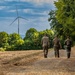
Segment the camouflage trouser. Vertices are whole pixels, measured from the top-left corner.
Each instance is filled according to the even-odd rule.
[[[44,53],[44,57],[47,58],[48,52],[48,46],[43,46]]]
[[[70,58],[71,51],[71,47],[67,46],[66,48],[67,54],[67,58]]]
[[[58,57],[59,59],[59,47],[55,46],[54,47],[54,53],[55,57]]]

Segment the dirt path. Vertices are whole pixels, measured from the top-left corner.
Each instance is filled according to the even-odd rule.
[[[75,48],[72,49],[71,58],[69,59],[67,59],[66,55],[66,51],[64,50],[60,50],[60,58],[55,58],[54,55],[54,51],[52,50],[53,51],[49,51],[48,58],[43,58],[43,53],[32,56],[28,58],[24,58],[21,60],[16,60],[15,62],[11,62],[7,63],[9,62],[0,65],[0,68],[2,71],[0,75],[75,75],[75,51],[74,50]]]

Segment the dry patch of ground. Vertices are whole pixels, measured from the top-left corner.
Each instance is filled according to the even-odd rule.
[[[48,58],[43,58],[43,52],[42,50],[38,50],[37,52],[37,50],[25,51],[15,51],[9,52],[11,51],[7,52],[0,52],[0,75],[75,75],[75,49],[74,51],[75,47],[73,47],[72,50],[71,54],[71,58],[69,59],[67,59],[66,55],[66,51],[64,50],[60,50],[60,58],[55,58],[54,56],[54,52],[53,50],[49,51]]]
[[[0,52],[0,75],[6,75],[6,73],[13,71],[18,71],[22,69],[23,70],[25,69],[21,67],[25,66],[23,67],[27,68],[26,67],[28,68],[28,66],[32,65],[32,61],[33,62],[37,60],[38,60],[40,52],[41,53],[43,52],[40,50],[31,50],[29,51],[12,51]],[[15,75],[16,75],[16,74],[15,73]]]

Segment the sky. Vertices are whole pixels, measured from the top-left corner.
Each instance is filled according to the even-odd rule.
[[[50,29],[50,26],[48,21],[49,15],[47,14],[51,11],[49,10],[53,10],[55,9],[54,2],[55,1],[57,0],[0,0],[0,32],[4,31],[8,33],[8,34],[17,33],[18,33],[18,19],[15,18],[20,17],[22,18],[19,18],[19,34],[21,35],[25,35],[26,31],[31,28],[35,28],[37,31],[41,31],[46,29]],[[17,10],[18,12],[18,17],[17,14]]]

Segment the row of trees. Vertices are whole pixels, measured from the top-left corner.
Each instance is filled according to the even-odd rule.
[[[40,31],[40,32],[33,28],[29,28],[31,29],[27,30],[26,34],[23,40],[20,35],[16,33],[10,34],[9,34],[5,32],[0,32],[0,48],[3,48],[5,50],[23,50],[36,49],[41,49],[42,48],[41,45],[41,38],[43,37],[44,33],[47,33],[50,39],[54,38],[53,37],[53,33],[54,34],[52,30],[48,30]]]
[[[68,34],[70,36],[73,41],[75,41],[75,0],[59,0],[54,2],[56,9],[55,10],[51,10],[49,14],[49,16],[50,16],[48,20],[50,22],[50,26],[52,30],[53,28],[55,35],[57,33],[60,37],[61,38],[63,39],[61,40],[67,39],[65,38]]]
[[[23,40],[20,36],[20,35],[15,33],[11,34],[10,35],[5,32],[0,32],[0,47],[1,47],[7,50],[19,50],[24,49],[22,50],[27,49],[41,49],[41,39],[44,33],[47,33],[50,39],[53,39],[54,35],[57,34],[58,34],[61,40],[62,40],[62,44],[63,46],[63,41],[67,38],[64,38],[68,35],[70,35],[71,38],[74,42],[75,40],[75,0],[59,0],[54,2],[56,8],[55,10],[51,10],[49,14],[49,16],[50,16],[48,20],[50,23],[51,30],[46,30],[38,32],[36,29],[32,28],[31,28],[28,30],[27,31],[25,36]]]

